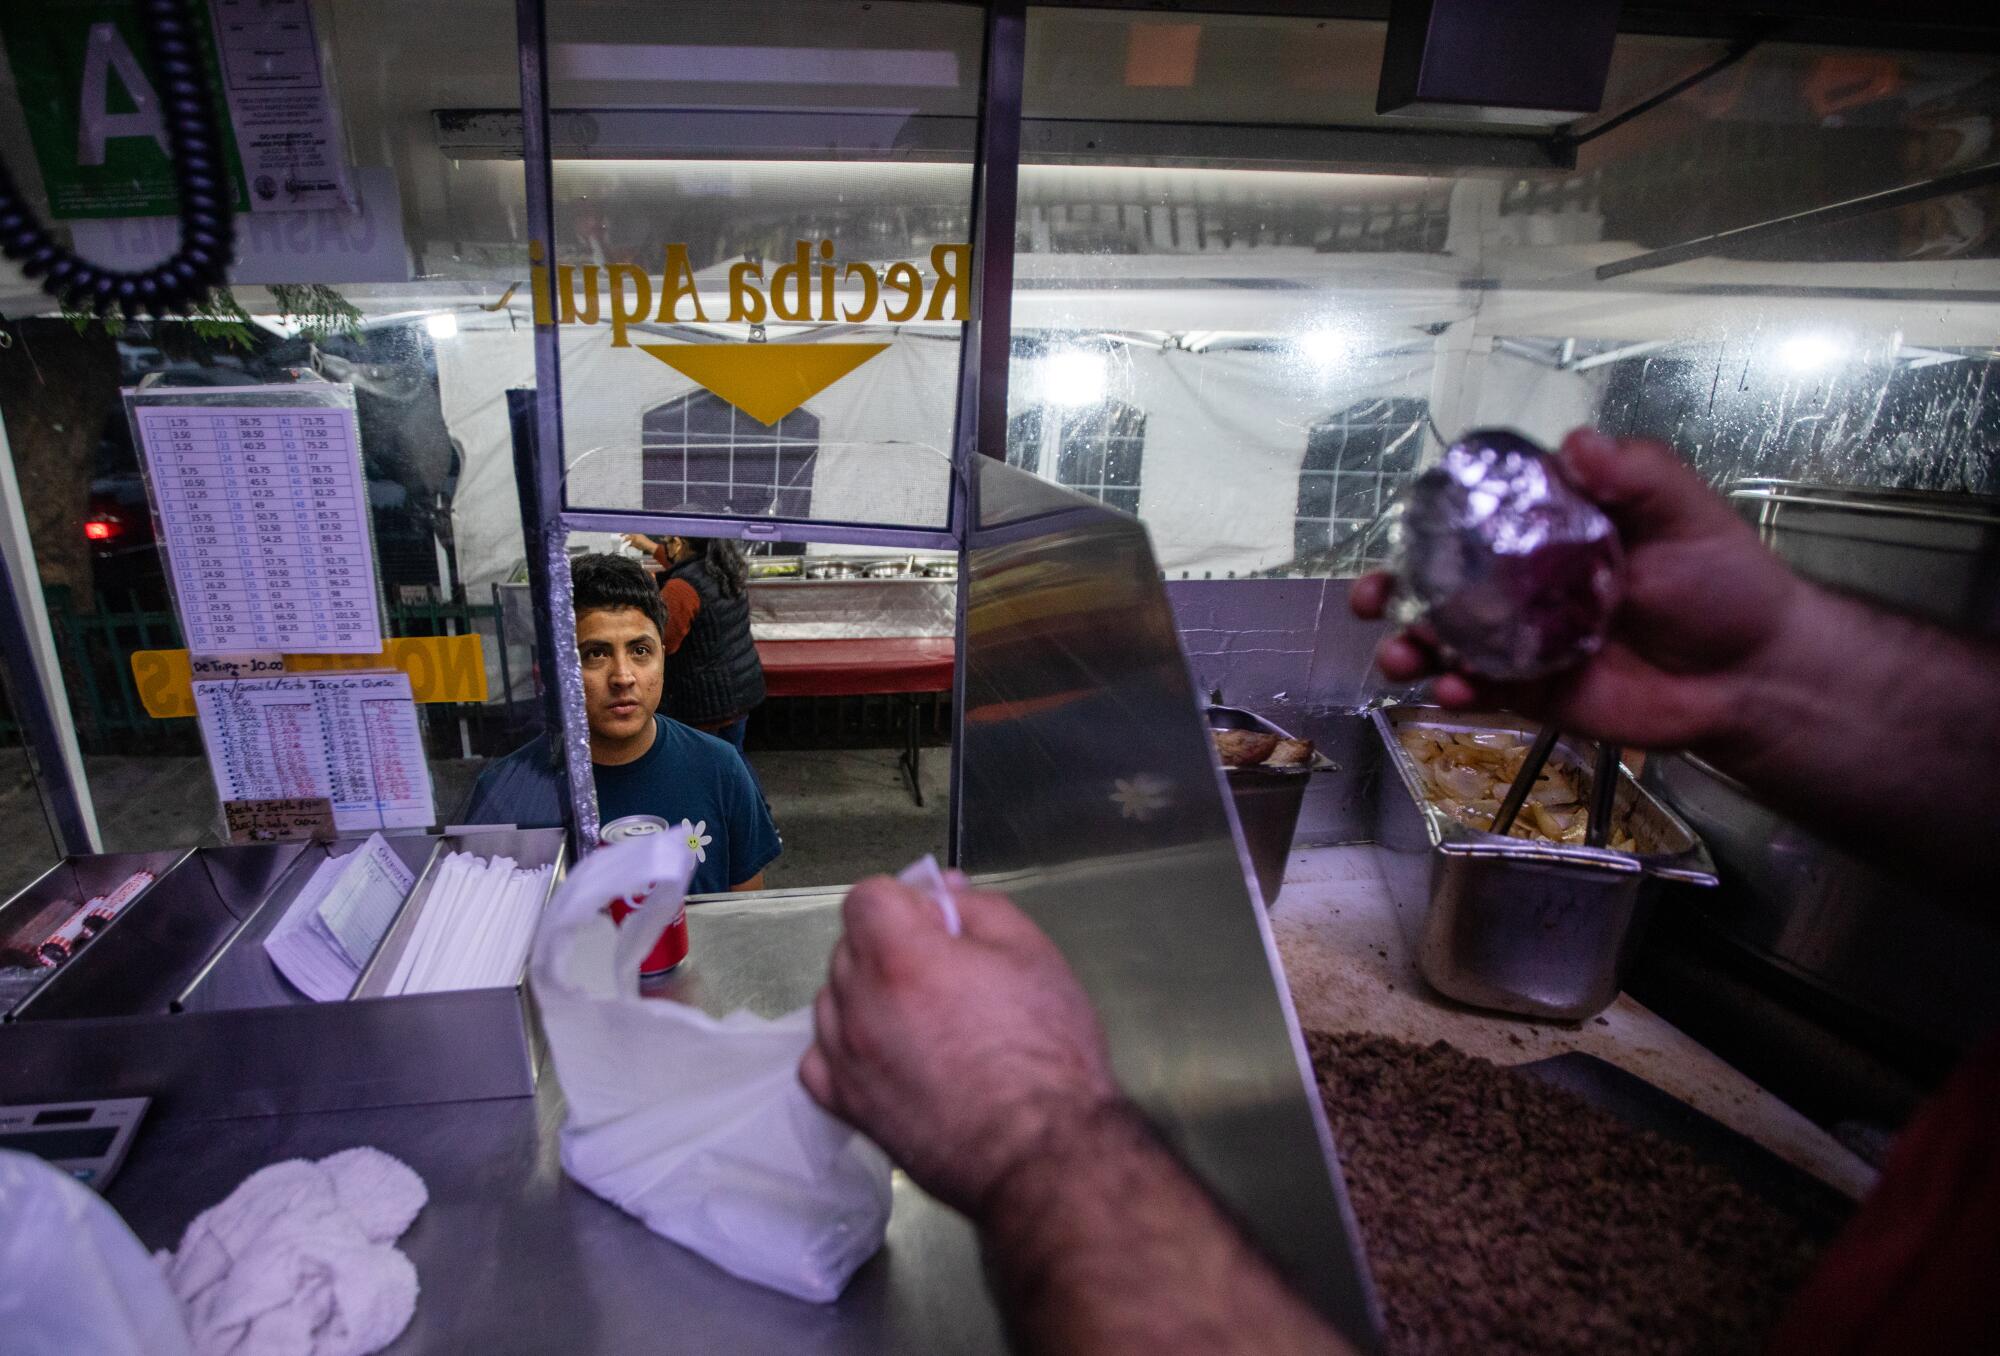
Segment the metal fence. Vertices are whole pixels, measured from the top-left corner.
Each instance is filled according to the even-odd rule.
[[[201,749],[194,719],[157,719],[147,714],[134,685],[130,656],[137,650],[180,648],[184,642],[174,613],[127,604],[121,607],[99,594],[95,610],[79,611],[69,587],[49,587],[44,590],[53,636],[81,746],[85,753],[198,753]],[[496,699],[485,703],[436,703],[420,706],[431,749],[467,755],[500,753],[518,743],[519,720],[532,717],[532,702],[508,702],[516,657],[510,650],[506,619],[498,603],[474,604],[433,599],[390,606],[387,617],[391,637],[410,637],[479,634],[489,657],[497,662],[500,681],[491,685]],[[11,710],[0,708],[0,744],[18,744],[20,735]]]
[[[89,754],[199,754],[202,750],[193,718],[156,719],[147,714],[134,684],[130,656],[137,650],[181,648],[184,639],[172,610],[97,596],[95,610],[79,611],[68,587],[48,587],[44,591],[56,649],[82,752]],[[510,751],[540,727],[530,637],[512,634],[496,589],[491,603],[405,602],[387,609],[391,637],[479,634],[488,659],[490,699],[487,703],[427,703],[418,707],[434,757],[493,756]],[[917,742],[934,745],[949,742],[949,698],[927,693],[915,700],[900,695],[772,698],[754,714],[749,741],[758,748],[895,747],[907,741],[913,721]],[[0,691],[0,747],[22,742],[11,708]]]

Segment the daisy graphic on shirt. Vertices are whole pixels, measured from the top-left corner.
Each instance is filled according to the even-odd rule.
[[[713,842],[713,837],[706,832],[706,821],[694,822],[684,819],[678,828],[685,836],[688,848],[695,854],[698,863],[706,861],[705,848]]]

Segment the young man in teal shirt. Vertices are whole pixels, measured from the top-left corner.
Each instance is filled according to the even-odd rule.
[[[633,814],[655,815],[685,832],[699,859],[690,894],[762,889],[764,870],[782,848],[768,808],[740,753],[730,744],[657,713],[663,688],[665,612],[659,593],[638,562],[608,555],[585,555],[571,565],[576,631],[600,820],[605,823]],[[539,738],[488,766],[476,783],[462,822],[549,826],[563,823],[563,790],[547,739]]]

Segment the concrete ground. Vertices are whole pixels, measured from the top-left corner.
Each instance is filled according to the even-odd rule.
[[[892,749],[756,751],[750,759],[766,790],[785,848],[766,874],[772,889],[844,884],[871,873],[896,870],[926,852],[945,854],[949,749],[926,748],[923,759],[924,808],[914,805]],[[90,756],[86,768],[106,851],[124,851],[213,842],[217,808],[205,760],[191,757]],[[56,859],[53,842],[23,749],[0,749],[0,901],[43,872]],[[464,802],[483,760],[451,760],[432,763],[435,799],[447,822]]]
[[[774,889],[845,884],[872,873],[893,873],[928,851],[943,860],[946,851],[949,748],[924,748],[921,766],[925,806],[915,806],[892,749],[753,751],[750,760],[764,785],[785,850],[767,871],[767,884]]]

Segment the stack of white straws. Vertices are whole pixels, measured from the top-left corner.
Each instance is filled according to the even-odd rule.
[[[414,931],[392,975],[386,992],[392,995],[512,985],[518,979],[538,920],[552,867],[518,868],[511,857],[486,858],[454,851],[439,864]]]

